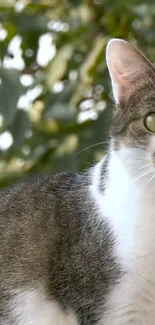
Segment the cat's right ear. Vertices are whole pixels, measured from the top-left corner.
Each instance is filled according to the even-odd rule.
[[[145,80],[149,79],[151,73],[154,74],[154,67],[149,61],[142,53],[127,42],[123,40],[119,39],[113,39],[108,42],[106,53],[106,58],[107,64],[111,78],[113,91],[114,96],[116,103],[119,103],[130,97],[130,96],[136,88],[139,83],[141,83]]]

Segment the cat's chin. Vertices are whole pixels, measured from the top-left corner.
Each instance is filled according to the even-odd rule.
[[[146,180],[146,185],[148,184],[149,186],[152,185],[152,181],[155,185],[155,157],[153,157],[151,152],[140,148],[132,147],[123,147],[123,146],[116,152],[115,150],[112,154],[112,155],[116,162],[120,161],[120,165],[122,165],[122,170],[123,168],[127,171],[134,182],[140,184],[144,183]]]
[[[123,163],[128,166],[133,165],[134,167],[140,164],[144,165],[147,160],[147,162],[150,161],[151,163],[151,156],[148,151],[145,150],[140,148],[134,147],[126,147],[122,145],[119,149],[118,151],[112,151],[112,155],[117,157],[122,160]]]

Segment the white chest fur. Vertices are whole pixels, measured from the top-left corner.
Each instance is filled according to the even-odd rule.
[[[110,165],[110,179],[104,196],[98,193],[97,186],[98,178],[94,175],[95,185],[93,190],[93,194],[98,202],[102,215],[102,211],[107,218],[116,236],[116,255],[120,262],[125,273],[122,277],[121,282],[113,289],[108,297],[106,304],[106,313],[98,324],[111,325],[154,325],[155,323],[155,184],[154,171],[148,168],[149,164],[147,159],[137,158],[136,169],[132,167],[132,162],[128,162],[125,167],[123,159],[127,158],[126,153],[122,160],[117,154],[113,154]],[[97,167],[97,174],[100,167]]]
[[[52,301],[47,299],[46,295],[41,291],[35,289],[31,290],[19,290],[13,293],[15,298],[11,302],[11,308],[12,312],[10,316],[12,320],[11,324],[25,325],[78,325],[78,321],[77,321],[76,317],[72,311],[64,311],[55,300]],[[6,325],[10,324],[9,320],[3,325]]]

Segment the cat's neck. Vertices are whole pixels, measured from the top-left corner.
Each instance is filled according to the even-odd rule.
[[[139,179],[139,168],[143,167],[137,167],[137,175],[133,175],[131,170],[125,160],[118,154],[112,151],[109,156],[109,160],[105,170],[105,179],[101,180],[102,169],[104,170],[103,166],[106,162],[106,158],[94,167],[92,180],[91,191],[96,205],[99,210],[99,214],[101,218],[103,217],[107,219],[112,229],[121,243],[121,249],[125,250],[127,255],[134,245],[138,248],[140,244],[140,249],[136,251],[138,255],[142,248],[145,250],[145,245],[147,246],[151,239],[154,243],[155,219],[155,201],[154,197],[155,193],[155,178],[149,181],[148,174],[144,172],[144,176]],[[147,237],[145,242],[144,233]],[[144,161],[139,158],[139,162]],[[135,171],[136,169],[131,168]],[[145,164],[147,166],[146,161]]]
[[[131,178],[122,161],[116,153],[111,151],[108,155],[93,168],[92,179],[91,192],[94,198],[96,203],[101,211],[101,212],[107,210],[112,212],[110,213],[116,212],[118,205],[123,203],[122,202],[127,195],[130,202],[130,195],[134,196],[133,195],[133,183]]]
[[[141,277],[141,270],[144,269],[144,279],[141,278],[141,285],[144,283],[146,278],[154,279],[155,255],[155,243],[154,239],[155,227],[155,201],[152,194],[149,192],[155,188],[155,181],[152,179],[152,184],[148,182],[143,190],[142,183],[148,181],[145,178],[137,182],[128,169],[127,166],[117,153],[111,153],[109,156],[109,161],[105,169],[105,180],[103,180],[103,184],[101,184],[101,172],[104,168],[103,165],[107,162],[104,160],[94,167],[92,180],[91,191],[96,208],[98,211],[99,218],[105,218],[107,221],[114,236],[115,245],[116,245],[115,253],[121,263],[124,270],[133,272],[137,274],[136,277]]]
[[[134,201],[145,199],[148,203],[152,204],[152,201],[155,205],[154,195],[155,197],[155,171],[153,167],[151,168],[151,164],[147,155],[143,150],[139,150],[137,155],[137,149],[123,149],[123,154],[122,152],[110,151],[107,156],[100,161],[93,169],[92,174],[92,183],[91,187],[92,189],[93,195],[96,199],[99,205],[103,205],[103,198],[106,198],[106,201],[111,200],[115,207],[127,197],[129,201],[134,197]],[[102,201],[99,203],[100,199]]]

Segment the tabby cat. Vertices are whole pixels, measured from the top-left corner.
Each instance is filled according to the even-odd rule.
[[[110,132],[110,139],[106,157],[84,174],[64,173],[53,176],[43,176],[20,183],[0,193],[0,325],[155,325],[155,68],[145,57],[142,53],[125,41],[118,39],[113,39],[107,44],[106,59],[111,79],[116,108]]]

